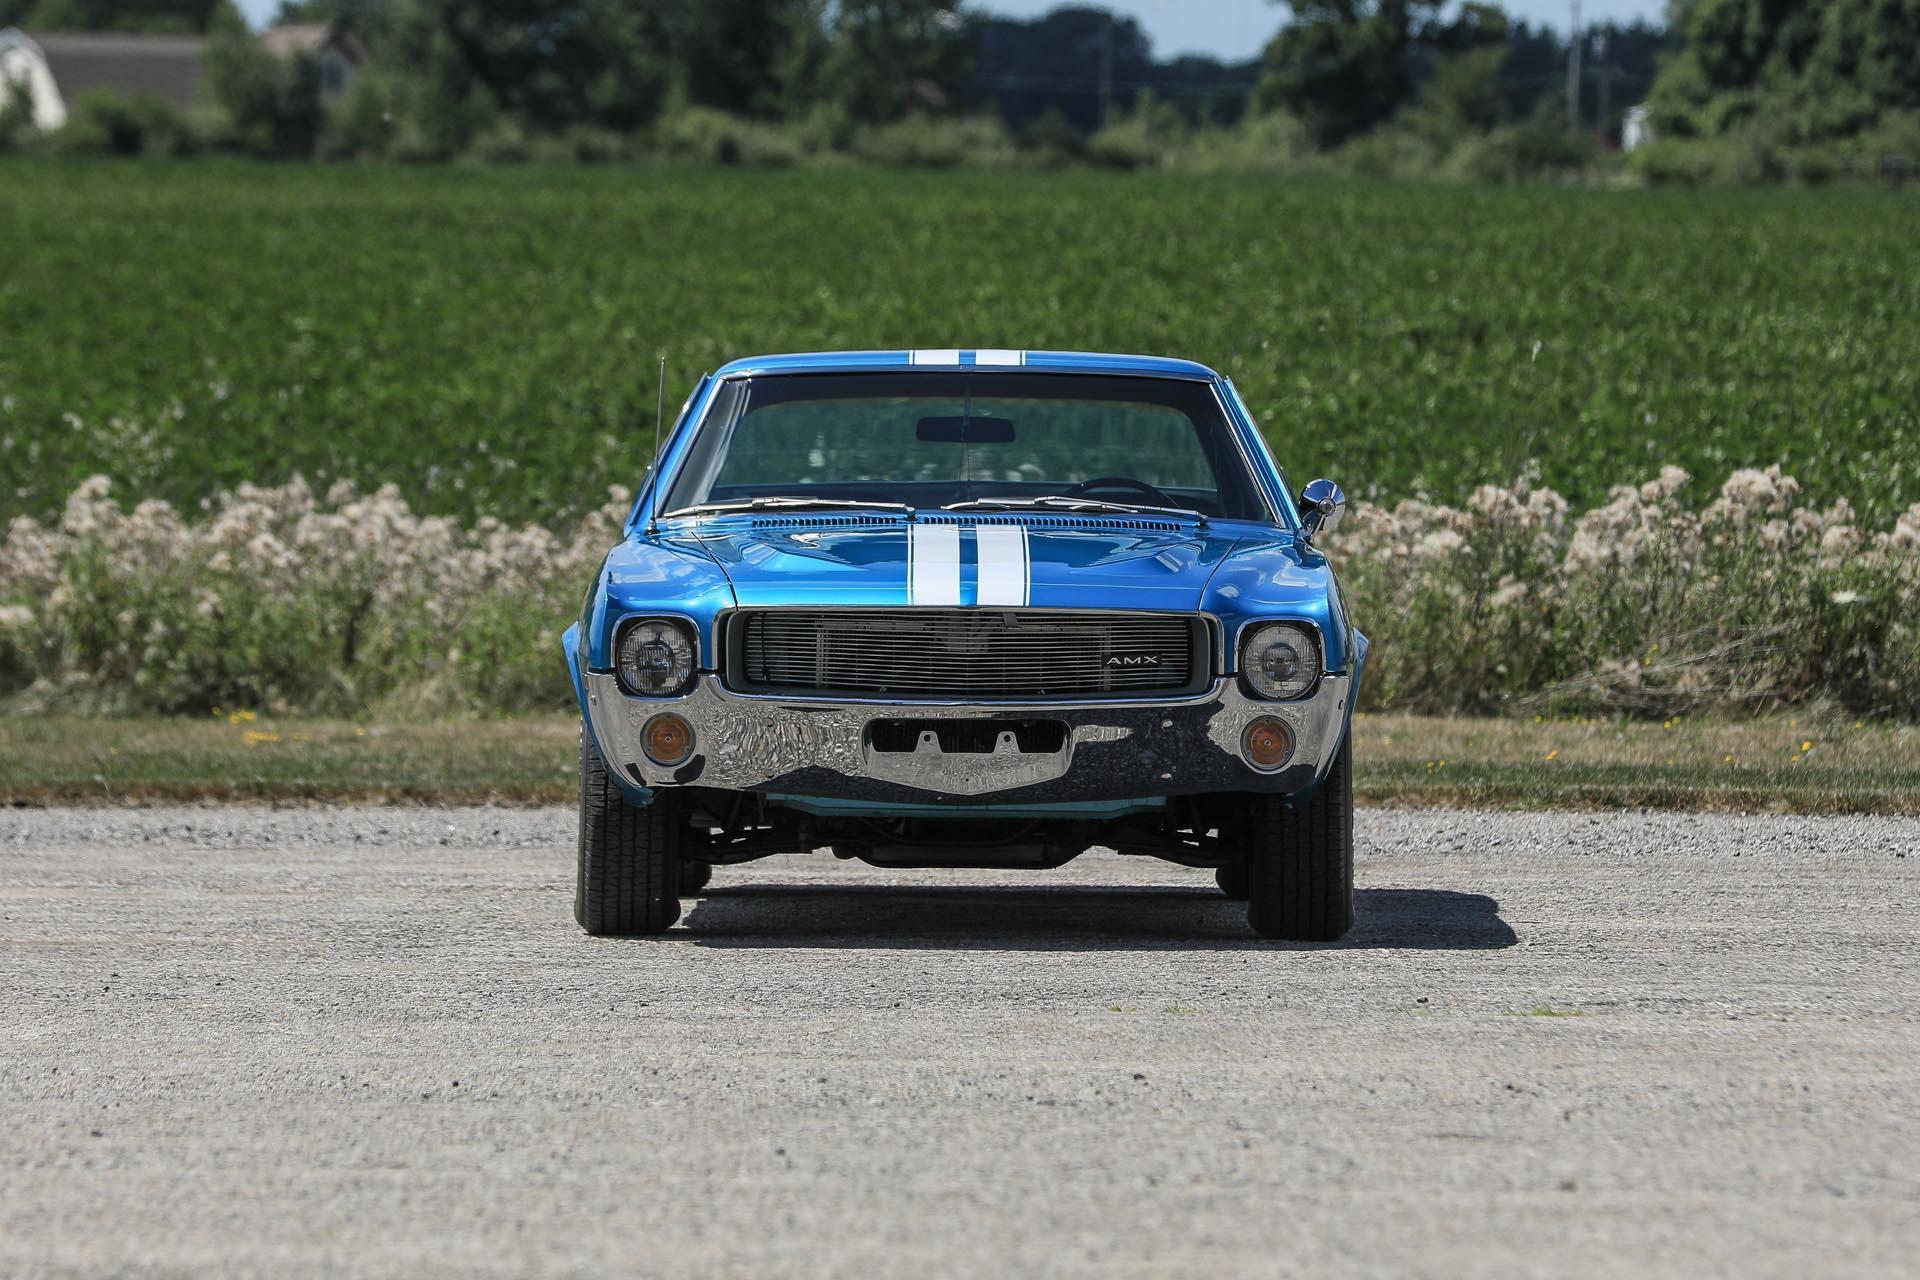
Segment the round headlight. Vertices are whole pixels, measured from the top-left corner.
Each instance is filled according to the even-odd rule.
[[[1241,671],[1251,689],[1261,697],[1279,700],[1299,698],[1315,688],[1321,674],[1321,655],[1316,637],[1308,627],[1294,623],[1276,623],[1262,626],[1254,630],[1243,646]]]
[[[683,623],[662,619],[648,619],[629,625],[623,632],[618,646],[617,667],[620,682],[628,693],[643,696],[665,696],[681,693],[691,681],[695,666],[695,650],[692,638]]]

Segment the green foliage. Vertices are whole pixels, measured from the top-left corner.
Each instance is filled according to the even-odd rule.
[[[146,34],[205,34],[222,22],[239,20],[230,0],[38,0],[37,4],[30,1],[14,6],[18,16],[11,17],[0,7],[0,26],[19,25],[39,30],[68,31],[113,31]]]
[[[658,53],[665,36],[660,8],[609,0],[439,0],[433,7],[427,66],[434,77],[434,90],[458,104],[483,94],[501,112],[515,116],[531,131],[554,131],[583,122],[630,130],[650,119],[663,99],[668,71]],[[450,146],[467,140],[448,133],[438,139]]]
[[[857,158],[876,164],[900,167],[948,168],[966,164],[1010,162],[1014,149],[1003,125],[994,118],[937,118],[915,116],[889,124],[863,127],[852,132],[848,150]]]
[[[1556,106],[1547,106],[1522,123],[1501,125],[1481,135],[1469,135],[1449,155],[1444,165],[1453,177],[1477,183],[1514,183],[1558,176],[1575,176],[1599,172],[1608,162],[1598,139],[1593,134],[1569,130],[1564,113]]]
[[[1305,127],[1290,115],[1276,111],[1253,114],[1234,128],[1200,130],[1192,134],[1170,160],[1173,165],[1189,171],[1239,173],[1325,171]]]
[[[79,93],[68,105],[68,121],[50,138],[54,150],[71,155],[126,156],[174,156],[198,150],[200,141],[188,119],[168,104],[149,97],[126,98],[106,90],[94,89]]]
[[[780,127],[701,107],[685,107],[667,112],[656,124],[652,137],[653,148],[661,155],[672,159],[716,166],[785,167],[801,159],[802,147],[794,135]]]
[[[1045,167],[1070,163],[1084,156],[1087,139],[1065,114],[1057,110],[1050,110],[1031,121],[1020,133],[1019,143]]]
[[[1185,118],[1176,108],[1159,100],[1148,90],[1140,94],[1129,112],[1094,135],[1087,147],[1088,158],[1106,167],[1121,169],[1141,168],[1164,163],[1189,132]]]
[[[1436,105],[1436,128],[1455,114],[1489,117],[1481,128],[1492,125],[1498,73],[1507,32],[1505,15],[1494,5],[1469,2],[1447,21],[1440,0],[1302,0],[1291,5],[1294,20],[1280,30],[1264,54],[1265,69],[1253,102],[1258,110],[1282,109],[1302,121],[1320,147],[1333,147],[1382,125],[1414,100],[1417,85],[1414,71],[1418,55],[1441,56],[1441,92],[1446,101]]]
[[[833,44],[825,59],[824,80],[836,100],[856,122],[875,124],[899,120],[913,114],[954,108],[960,103],[971,58],[967,28],[956,0],[842,0],[836,7]]]
[[[1485,44],[1448,55],[1438,63],[1433,77],[1422,91],[1418,102],[1405,113],[1404,121],[1409,128],[1436,146],[1448,147],[1474,135],[1487,133],[1505,121],[1507,105],[1500,74],[1508,54],[1504,44]]]
[[[1319,146],[1334,146],[1389,119],[1412,97],[1414,86],[1409,67],[1417,26],[1431,19],[1440,7],[1437,0],[1305,0],[1291,6],[1295,19],[1282,29],[1265,51],[1265,71],[1254,100],[1261,109],[1283,109],[1304,122]]]
[[[1718,137],[1752,131],[1762,147],[1775,148],[1848,137],[1872,128],[1884,113],[1920,108],[1920,0],[1696,0],[1679,13],[1685,46],[1659,78],[1649,99],[1656,134],[1665,138]]]
[[[681,97],[691,104],[762,119],[796,117],[814,102],[820,91],[819,78],[829,45],[823,0],[705,0],[673,9],[668,35]]]
[[[312,155],[324,124],[317,65],[306,55],[283,60],[272,56],[243,26],[227,25],[210,38],[206,52],[207,75],[214,99],[225,114],[235,144],[241,149],[259,156],[304,158]]]
[[[1656,185],[1774,185],[1784,182],[1819,185],[1838,180],[1855,181],[1912,180],[1920,163],[1920,110],[1884,112],[1871,127],[1847,137],[1806,144],[1794,141],[1795,134],[1761,117],[1723,135],[1663,137],[1629,157],[1635,170],[1644,180]]]
[[[34,117],[35,105],[30,85],[23,82],[10,82],[0,85],[0,153],[15,149],[27,141],[35,131]]]
[[[343,101],[328,113],[322,127],[318,149],[321,157],[338,158],[355,156],[382,157],[390,154],[398,133],[396,116],[404,99],[405,89],[401,82],[377,68],[366,68],[356,76]]]
[[[1199,358],[1233,375],[1296,481],[1329,473],[1355,494],[1458,496],[1538,460],[1544,481],[1584,506],[1662,461],[1682,465],[1710,487],[1737,467],[1782,462],[1821,502],[1843,495],[1874,517],[1920,499],[1920,365],[1920,295],[1911,200],[1858,189],[1685,192],[1365,185],[1287,176],[979,172],[400,169],[374,166],[260,167],[211,161],[133,168],[15,156],[0,174],[0,241],[34,247],[12,258],[0,297],[0,333],[34,336],[0,347],[0,516],[55,513],[80,479],[101,471],[122,495],[164,497],[188,508],[217,487],[282,479],[393,481],[419,510],[561,523],[641,472],[654,408],[656,352],[670,356],[670,408],[704,368],[758,351],[951,345],[1154,351]]]

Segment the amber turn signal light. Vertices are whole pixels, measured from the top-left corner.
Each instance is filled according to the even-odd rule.
[[[1243,756],[1254,768],[1264,771],[1273,771],[1285,764],[1292,754],[1294,742],[1292,733],[1284,722],[1270,718],[1261,718],[1249,724],[1243,735]]]
[[[649,719],[643,729],[643,747],[649,758],[657,764],[664,766],[679,765],[691,755],[694,743],[694,733],[689,723],[677,714],[663,713]]]

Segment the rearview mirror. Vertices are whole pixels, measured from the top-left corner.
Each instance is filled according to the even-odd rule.
[[[1298,503],[1301,512],[1303,538],[1310,543],[1323,533],[1332,531],[1338,524],[1346,508],[1345,494],[1339,485],[1330,479],[1320,478],[1308,483],[1300,493]]]
[[[917,441],[931,443],[1006,444],[1015,440],[1014,423],[1005,417],[957,416],[925,416],[917,422],[916,435]]]

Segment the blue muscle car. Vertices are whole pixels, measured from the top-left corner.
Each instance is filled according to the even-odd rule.
[[[1295,496],[1230,381],[1199,364],[1164,358],[982,349],[784,355],[741,360],[701,379],[669,435],[563,646],[583,716],[577,920],[592,935],[664,931],[718,866],[820,847],[882,867],[1058,867],[1093,846],[1209,869],[1262,936],[1318,941],[1341,937],[1353,921],[1350,721],[1367,649],[1313,540],[1344,510],[1340,487],[1318,479]]]

